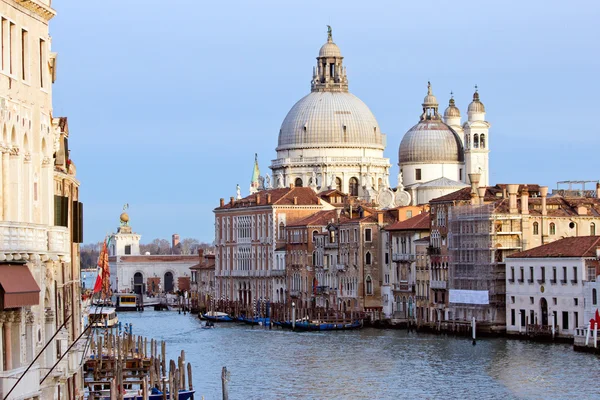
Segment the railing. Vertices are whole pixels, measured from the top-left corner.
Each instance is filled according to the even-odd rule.
[[[275,168],[295,164],[299,164],[303,165],[308,163],[311,164],[321,164],[330,165],[336,163],[348,163],[367,164],[383,166],[389,166],[388,161],[384,160],[380,158],[362,157],[295,157],[293,158],[285,158],[272,161],[272,167]]]
[[[271,276],[276,277],[281,277],[285,276],[285,270],[281,269],[270,270],[271,274]]]
[[[298,290],[291,290],[290,293],[290,297],[295,298],[299,298],[300,296],[300,291]]]
[[[69,252],[69,244],[70,246],[68,228],[64,227],[56,226],[51,226],[48,231],[48,246],[50,252],[54,252],[68,254]]]
[[[39,365],[35,364],[21,380],[11,393],[9,399],[17,399],[32,398],[40,396],[40,386],[39,388],[40,374]],[[26,366],[18,368],[0,372],[0,394],[3,398],[8,393],[28,367]]]
[[[397,283],[393,284],[393,290],[397,291],[408,292],[413,292],[414,284],[406,282],[400,282],[402,283]]]
[[[392,258],[393,261],[395,262],[404,261],[411,262],[416,260],[416,256],[417,255],[413,254],[393,253]]]
[[[7,252],[44,252],[48,251],[48,225],[43,225],[2,221],[0,224],[0,251]]]
[[[317,286],[316,289],[316,294],[319,295],[328,295],[329,293],[329,287],[327,286]]]
[[[345,264],[336,264],[335,266],[338,271],[345,271],[347,269],[347,265]]]
[[[330,243],[332,242],[326,242],[324,246],[327,249],[337,249],[338,247],[338,243],[336,242]]]
[[[442,280],[431,280],[430,283],[430,288],[433,289],[446,289],[447,287],[447,282]]]

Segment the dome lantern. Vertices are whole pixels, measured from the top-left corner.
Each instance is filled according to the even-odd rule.
[[[422,104],[423,110],[421,117],[420,116],[421,121],[426,120],[432,120],[436,119],[439,120],[440,118],[438,111],[438,107],[439,105],[436,97],[433,95],[432,90],[431,84],[428,80],[428,92],[424,99]]]
[[[327,91],[332,92],[348,92],[348,82],[345,68],[342,64],[343,57],[339,48],[333,41],[332,36],[332,28],[328,25],[328,33],[327,42],[320,48],[317,60],[317,65],[313,70],[313,77],[311,83],[311,92],[318,92]]]
[[[460,111],[457,106],[456,108],[455,102],[452,91],[451,93],[451,97],[449,101],[449,105],[446,109],[444,113],[444,118],[461,118]]]

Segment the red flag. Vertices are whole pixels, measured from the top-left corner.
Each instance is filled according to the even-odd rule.
[[[100,253],[97,265],[98,269],[97,268],[98,274],[94,287],[93,292],[96,293],[104,289],[108,288],[110,275],[108,259],[107,243],[105,238],[102,249]],[[107,292],[107,290],[104,291]]]

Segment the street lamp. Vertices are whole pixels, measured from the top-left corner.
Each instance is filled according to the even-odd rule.
[[[296,320],[295,313],[295,302],[292,302],[292,330],[295,330],[295,324]]]

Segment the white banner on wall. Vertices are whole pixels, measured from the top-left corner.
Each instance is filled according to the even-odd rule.
[[[488,291],[462,290],[450,289],[449,300],[450,303],[461,303],[466,304],[485,305],[489,305],[489,295]]]

